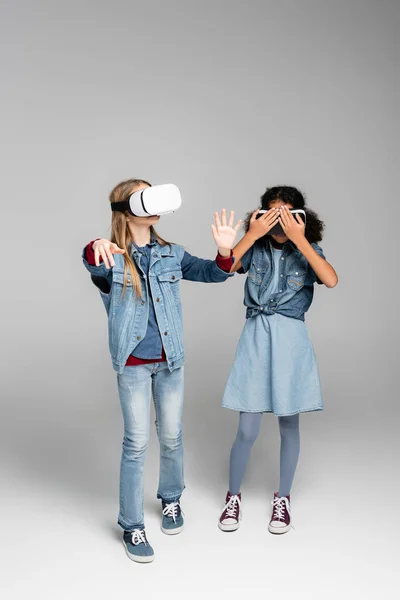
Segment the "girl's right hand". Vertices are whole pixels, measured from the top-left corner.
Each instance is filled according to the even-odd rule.
[[[280,213],[278,209],[274,208],[269,210],[265,213],[258,219],[256,219],[257,214],[259,213],[260,209],[257,209],[253,214],[250,221],[249,234],[256,240],[262,237],[268,233],[278,222],[279,215]]]
[[[113,254],[122,254],[126,251],[120,248],[114,243],[106,239],[98,239],[93,244],[93,249],[95,261],[96,266],[100,266],[100,257],[101,257],[107,269],[116,265],[113,258]]]

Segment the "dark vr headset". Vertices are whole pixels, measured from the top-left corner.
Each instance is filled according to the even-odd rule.
[[[165,184],[148,187],[135,192],[125,201],[110,204],[112,212],[124,212],[128,211],[133,216],[141,217],[158,216],[174,212],[181,206],[182,201],[180,192],[177,186],[173,184]]]
[[[268,235],[285,235],[285,233],[283,229],[279,223],[277,223],[268,233]],[[305,225],[306,223],[306,214],[304,210],[300,209],[289,209],[292,214],[296,220],[296,214],[297,216],[298,214],[303,221]],[[269,210],[260,210],[256,217],[257,220],[259,218]]]

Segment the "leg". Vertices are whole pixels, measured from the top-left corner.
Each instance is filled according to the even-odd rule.
[[[170,372],[166,363],[159,363],[152,379],[152,386],[156,415],[156,427],[160,445],[160,470],[157,497],[167,502],[174,502],[180,498],[184,488],[183,460],[182,425],[183,395],[183,367]]]
[[[258,435],[261,423],[262,413],[249,413],[241,412],[239,418],[239,424],[236,438],[232,447],[230,455],[230,465],[229,490],[226,496],[224,508],[218,523],[219,528],[223,531],[234,531],[238,529],[241,516],[241,498],[240,489],[250,455],[252,447]]]
[[[300,447],[299,420],[299,414],[286,417],[279,417],[279,423],[281,439],[280,464],[280,476],[279,497],[289,496],[297,465],[299,455]]]
[[[245,413],[240,413],[237,435],[231,450],[230,459],[229,491],[231,495],[238,495],[249,459],[252,447],[259,433],[262,415],[264,413]]]
[[[276,534],[283,534],[289,531],[291,526],[290,492],[298,460],[300,444],[299,435],[299,414],[285,417],[279,417],[279,423],[281,439],[280,466],[280,483],[279,492],[274,494],[272,516],[268,528],[271,533]]]
[[[120,475],[120,510],[118,520],[119,525],[126,531],[131,531],[144,528],[144,504],[143,473],[145,456],[149,435],[150,406],[151,394],[151,373],[152,365],[142,365],[131,367],[125,367],[124,372],[118,376],[118,388],[124,423],[124,433]]]

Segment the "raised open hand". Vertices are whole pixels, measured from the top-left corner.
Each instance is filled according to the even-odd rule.
[[[218,212],[214,213],[215,224],[212,224],[212,230],[214,239],[219,251],[222,256],[230,256],[230,252],[234,245],[238,230],[242,222],[240,219],[234,227],[234,211],[230,211],[229,221],[227,222],[226,208],[221,211],[221,219]]]

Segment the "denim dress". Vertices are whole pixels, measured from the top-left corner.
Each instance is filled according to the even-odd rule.
[[[304,320],[304,313],[311,304],[314,283],[318,280],[305,258],[289,243],[280,250],[276,249],[268,242],[265,248],[253,248],[242,258],[243,272],[249,271],[245,287],[246,322],[239,341],[234,363],[229,376],[222,402],[223,407],[243,412],[271,412],[278,416],[287,416],[309,411],[322,410],[323,406],[318,369],[314,352]],[[313,244],[316,251],[323,257],[322,249]]]

